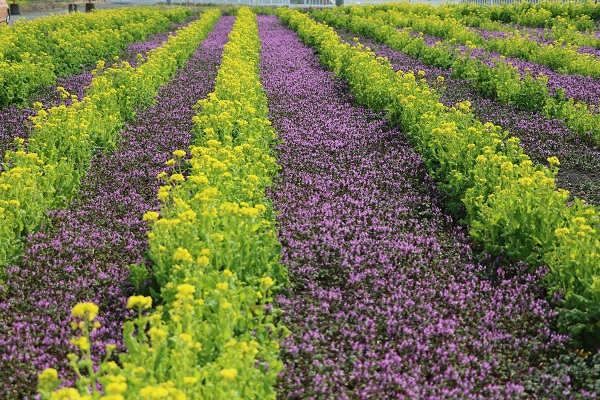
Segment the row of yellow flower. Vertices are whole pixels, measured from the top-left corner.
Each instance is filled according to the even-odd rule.
[[[170,22],[182,22],[190,13],[189,9],[165,9],[144,7],[109,10],[91,14],[77,13],[47,17],[25,22],[18,21],[13,27],[0,29],[0,107],[25,102],[33,91],[41,85],[47,85],[53,83],[56,76],[65,76],[80,71],[82,66],[95,64],[97,60],[111,58],[117,55],[127,43],[144,40],[150,34],[166,30]]]
[[[387,14],[396,27],[409,28],[430,35],[454,40],[458,43],[468,46],[472,44],[507,56],[511,56],[547,66],[560,72],[571,74],[577,74],[595,77],[600,77],[600,62],[595,55],[578,53],[578,46],[567,43],[545,44],[530,39],[527,34],[515,32],[508,37],[487,39],[482,35],[460,23],[456,18],[448,17],[443,19],[437,15],[429,14],[429,9],[434,7],[416,7],[412,4],[406,3],[398,3],[391,6],[384,6]],[[367,13],[380,7],[368,7]]]
[[[280,248],[275,233],[272,207],[264,193],[278,167],[269,152],[276,136],[267,118],[266,96],[259,81],[258,66],[260,46],[255,15],[248,8],[241,8],[225,49],[214,92],[198,104],[201,111],[195,118],[196,137],[188,161],[184,150],[174,151],[174,158],[166,163],[174,168],[171,174],[162,173],[157,177],[165,182],[157,194],[162,203],[160,213],[149,211],[143,218],[153,223],[149,236],[150,256],[154,264],[155,278],[161,289],[158,307],[145,315],[142,311],[152,306],[153,298],[135,295],[129,299],[128,307],[140,311],[136,319],[125,324],[124,341],[129,353],[120,355],[120,364],[104,361],[94,371],[89,352],[89,335],[99,308],[91,303],[78,304],[73,310],[74,326],[78,333],[71,341],[80,348],[80,356],[71,356],[72,364],[80,375],[76,388],[65,388],[53,391],[58,383],[56,371],[51,369],[41,373],[39,388],[43,398],[57,399],[78,398],[111,400],[138,399],[275,399],[273,385],[283,364],[278,360],[278,343],[287,331],[274,323],[275,310],[268,306],[274,289],[287,278],[278,260]],[[103,395],[96,389],[96,383],[102,387]]]
[[[554,28],[561,27],[567,24],[573,25],[578,31],[585,31],[584,35],[595,29],[594,22],[600,15],[600,6],[592,1],[584,1],[580,2],[570,1],[560,2],[551,0],[536,3],[528,2],[521,2],[517,4],[498,4],[491,7],[478,5],[474,3],[450,4],[442,6],[439,11],[430,9],[429,11],[441,16],[452,16],[468,21],[481,22],[485,25],[490,25],[488,21],[503,29],[513,29],[507,24],[511,23],[527,27],[535,27]]]
[[[490,66],[474,57],[470,57],[470,52],[460,54],[453,49],[454,42],[450,40],[442,42],[430,47],[425,44],[423,38],[411,35],[409,31],[398,31],[395,27],[393,14],[402,19],[408,18],[403,14],[380,11],[373,11],[377,8],[351,6],[335,9],[314,10],[312,14],[315,18],[338,28],[344,27],[358,34],[364,35],[404,53],[420,58],[424,63],[445,69],[452,69],[452,75],[468,81],[488,96],[505,103],[513,104],[522,109],[539,111],[551,119],[562,119],[566,125],[586,139],[591,131],[592,138],[600,144],[600,114],[584,102],[570,99],[563,94],[551,96],[547,77],[542,75],[536,78],[529,74],[522,78],[518,72],[518,68],[501,58],[494,61],[494,65]],[[360,17],[365,14],[369,17]]]
[[[499,20],[498,10],[490,12],[490,7],[482,6],[473,3],[451,4],[446,4],[439,7],[429,7],[422,3],[414,12],[419,14],[436,15],[444,19],[452,17],[464,25],[494,31],[505,32],[528,33],[522,26],[544,26],[552,29],[547,31],[547,37],[557,41],[562,41],[577,46],[586,46],[595,47],[600,41],[594,37],[595,22],[593,16],[599,14],[590,9],[588,11],[594,13],[590,15],[583,14],[570,16],[566,13],[553,16],[553,13],[545,9],[532,7],[527,10],[518,11],[516,7],[504,9],[509,12],[501,17],[504,21],[511,20],[520,25],[510,25]],[[509,15],[511,11],[517,11],[513,16]]]
[[[80,179],[87,169],[94,149],[112,147],[118,139],[119,131],[125,122],[133,117],[135,107],[144,107],[152,102],[157,92],[195,50],[199,42],[206,37],[220,16],[219,11],[211,11],[203,15],[201,19],[180,30],[176,36],[172,36],[165,45],[150,52],[146,62],[135,69],[125,62],[117,68],[103,69],[103,62],[99,62],[96,74],[86,92],[87,96],[80,100],[74,98],[72,106],[67,107],[63,105],[46,110],[40,109],[33,119],[34,128],[25,148],[23,139],[17,139],[19,150],[6,152],[0,179],[0,266],[5,266],[21,254],[23,235],[36,230],[42,222],[47,210],[61,208],[70,202],[78,188]]]
[[[545,264],[551,269],[546,278],[550,291],[562,291],[565,295],[560,322],[562,327],[573,335],[574,339],[589,347],[600,347],[600,264],[598,218],[598,211],[576,199],[571,206],[567,206],[568,192],[556,189],[554,179],[559,161],[554,157],[549,158],[550,169],[540,165],[534,166],[527,155],[523,154],[516,138],[510,138],[497,126],[477,120],[470,111],[468,101],[450,109],[440,102],[438,94],[426,84],[421,72],[394,72],[386,58],[377,58],[368,49],[343,43],[333,29],[325,25],[316,23],[307,16],[293,10],[280,10],[279,15],[306,42],[317,49],[322,62],[347,81],[359,101],[368,106],[387,111],[391,121],[400,125],[411,137],[416,148],[423,154],[431,174],[448,193],[454,205],[464,204],[466,211],[465,221],[471,226],[471,235],[484,244],[487,252],[494,254],[504,253],[512,260],[527,260],[533,268]]]

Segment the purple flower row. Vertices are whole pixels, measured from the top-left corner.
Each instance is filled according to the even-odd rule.
[[[544,163],[548,157],[557,156],[561,163],[557,182],[558,186],[569,190],[576,196],[596,203],[600,202],[600,178],[596,173],[600,168],[600,150],[589,141],[583,140],[560,120],[552,120],[537,112],[519,110],[516,106],[501,103],[485,97],[465,80],[452,78],[451,71],[429,66],[420,60],[364,37],[360,36],[358,41],[374,50],[377,56],[385,57],[390,60],[392,66],[395,70],[412,71],[416,73],[420,70],[425,72],[425,80],[441,92],[441,101],[448,106],[467,100],[472,104],[472,111],[482,121],[488,121],[498,125],[520,139],[520,144],[524,150],[535,162]],[[349,43],[355,35],[345,30],[337,30]],[[437,76],[441,76],[445,79],[443,86],[437,83]]]
[[[499,53],[480,48],[475,48],[470,52],[471,57],[479,59],[492,67],[493,61],[502,57],[508,62],[517,67],[521,76],[529,72],[535,77],[543,74],[548,77],[548,84],[551,94],[554,94],[557,88],[561,88],[565,91],[565,95],[577,101],[582,101],[593,106],[600,104],[600,78],[596,78],[575,74],[568,74],[560,73],[547,66],[523,60],[513,57],[505,57]],[[438,42],[444,41],[443,38],[428,35],[424,35],[423,39],[428,46],[433,46]],[[468,50],[467,46],[457,45],[458,49],[464,52]]]
[[[74,350],[71,346],[70,310],[77,302],[92,301],[100,306],[100,328],[95,335],[93,352],[99,354],[107,343],[120,344],[127,297],[133,293],[127,280],[128,272],[127,265],[142,262],[147,244],[147,223],[142,220],[143,213],[160,208],[156,195],[159,184],[155,176],[165,168],[164,162],[171,158],[173,150],[186,148],[192,141],[193,116],[198,112],[192,107],[212,90],[223,47],[233,23],[233,17],[224,17],[217,23],[214,30],[177,76],[160,90],[155,105],[143,112],[121,132],[122,140],[115,152],[97,154],[87,175],[82,181],[80,196],[67,210],[49,212],[50,223],[39,232],[28,237],[21,264],[7,267],[7,277],[0,302],[0,398],[30,398],[36,390],[36,374],[43,369],[58,366],[61,375],[70,377],[66,354]]]
[[[550,30],[541,28],[523,28],[521,34],[528,35],[529,39],[536,41],[538,43],[547,45],[551,44],[555,44],[555,38],[550,35]],[[514,36],[512,32],[486,30],[482,28],[468,28],[471,30],[482,36],[485,40],[502,39]],[[600,49],[588,46],[578,46],[577,51],[582,54],[591,54],[596,56],[600,56]]]
[[[551,34],[551,30],[542,28],[522,28],[520,30],[521,35],[528,35],[528,38],[538,43],[548,45],[555,44],[556,39]],[[482,36],[485,40],[502,39],[515,36],[512,32],[488,30],[481,28],[469,28],[473,31]],[[596,56],[600,56],[600,50],[594,47],[586,46],[578,46],[577,51],[582,54],[591,54]]]
[[[512,32],[506,31],[498,31],[488,30],[480,28],[469,27],[469,31],[470,30],[482,36],[486,40],[502,39],[515,36]],[[545,30],[541,28],[523,28],[520,34],[525,34],[530,36],[534,40],[539,43],[548,44],[553,44],[555,39],[545,36]]]
[[[442,211],[442,196],[426,173],[422,159],[411,148],[406,137],[380,115],[356,105],[346,86],[321,67],[313,51],[300,43],[296,34],[282,27],[276,16],[261,16],[258,27],[262,41],[261,72],[263,85],[270,101],[270,117],[283,143],[277,149],[282,170],[270,194],[278,211],[279,237],[283,245],[282,262],[287,266],[292,286],[276,299],[283,312],[283,322],[293,334],[282,344],[282,356],[286,367],[279,380],[279,398],[334,399],[461,398],[498,398],[547,396],[567,394],[572,390],[568,375],[544,367],[553,364],[552,355],[567,339],[553,332],[554,315],[549,304],[540,299],[539,277],[526,273],[526,265],[497,270],[492,263],[477,264],[464,233]]]
[[[0,109],[0,154],[4,154],[6,150],[14,150],[13,141],[15,137],[28,138],[31,128],[28,118],[37,114],[36,110],[26,107],[22,108],[13,105]],[[45,109],[61,104],[63,101],[57,87],[62,87],[68,92],[80,98],[84,97],[84,90],[92,81],[91,68],[86,68],[84,72],[64,77],[57,77],[55,85],[42,88],[32,99],[31,103],[40,101]],[[147,52],[162,45],[175,30],[187,24],[172,24],[170,27],[171,31],[163,32],[151,35],[145,41],[129,44],[123,52],[121,59],[130,63],[135,66],[138,52],[144,58]],[[66,99],[66,104],[71,104],[70,99]]]

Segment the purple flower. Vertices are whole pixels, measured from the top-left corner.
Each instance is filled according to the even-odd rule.
[[[569,377],[543,367],[553,362],[552,356],[567,340],[553,330],[556,315],[549,304],[540,297],[542,270],[532,276],[524,264],[495,269],[491,260],[479,264],[471,250],[467,234],[443,212],[443,196],[427,174],[422,158],[413,151],[406,137],[380,115],[357,105],[347,86],[321,67],[313,50],[301,44],[296,34],[282,27],[276,16],[263,16],[258,18],[262,47],[260,68],[263,85],[270,101],[270,116],[282,142],[277,149],[282,170],[270,192],[278,217],[278,235],[283,247],[282,262],[287,266],[292,284],[276,301],[283,312],[282,321],[293,334],[282,343],[282,355],[286,368],[279,377],[279,398],[327,399],[476,398],[548,397],[571,393]]]

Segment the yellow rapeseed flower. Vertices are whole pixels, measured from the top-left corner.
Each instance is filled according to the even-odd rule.
[[[274,285],[274,281],[272,278],[268,277],[264,277],[259,280],[261,284],[262,285],[268,288]]]
[[[203,175],[193,175],[189,178],[193,183],[198,184],[207,184],[209,181],[207,177]]]
[[[192,336],[188,334],[184,333],[183,333],[179,335],[179,338],[183,341],[187,343],[188,342],[192,342],[193,340]]]
[[[116,362],[112,361],[109,361],[106,365],[107,369],[112,370],[114,370],[119,369],[119,368]],[[118,376],[112,376],[112,378],[121,378],[126,379],[126,378],[120,375],[116,375]]]
[[[162,341],[167,336],[167,332],[162,329],[156,328],[154,327],[149,329],[148,334],[153,340]]]
[[[560,238],[560,237],[564,237],[566,235],[570,233],[570,229],[568,228],[559,228],[555,229],[555,235]]]
[[[198,257],[197,262],[198,266],[204,267],[209,265],[210,263],[210,259],[206,256],[203,255]]]
[[[252,217],[257,216],[259,212],[256,208],[252,207],[252,208],[245,207],[241,207],[239,211],[241,215]]]
[[[192,221],[196,219],[197,215],[193,210],[187,210],[186,212],[179,214],[179,218],[185,221]]]
[[[106,393],[111,394],[117,394],[124,393],[127,389],[127,383],[123,382],[114,382],[106,385],[105,388]]]
[[[235,379],[236,375],[237,377],[238,372],[236,369],[232,368],[227,368],[229,369],[225,369],[221,370],[220,374],[224,379],[231,380]]]
[[[555,183],[553,178],[548,178],[550,177],[542,179],[541,183],[548,186],[552,187],[554,184]]]
[[[140,394],[144,400],[151,400],[156,399],[167,398],[169,395],[168,391],[164,387],[156,386],[147,386],[139,390]]]
[[[158,195],[157,196],[160,201],[164,201],[168,199],[170,196],[169,192],[165,191],[159,191]]]
[[[219,242],[224,240],[224,235],[220,233],[214,233],[210,235],[210,239],[213,241],[215,241]]]
[[[183,175],[181,174],[172,174],[169,180],[173,182],[183,182],[185,179]]]
[[[186,154],[187,153],[183,150],[175,150],[173,153],[174,156],[180,158],[184,157]]]
[[[509,161],[504,161],[506,162],[502,162],[501,167],[504,170],[508,172],[511,172],[513,169],[513,163]]]
[[[120,394],[109,394],[100,397],[99,400],[124,400],[124,397]]]
[[[152,298],[148,296],[145,296],[139,295],[137,296],[133,296],[129,297],[127,305],[127,308],[131,309],[136,307],[140,308],[144,308],[146,309],[151,307],[152,305]]]
[[[90,344],[88,338],[84,336],[79,337],[70,339],[70,341],[73,345],[78,347],[81,351],[86,351],[90,349]]]
[[[173,256],[174,261],[192,262],[194,260],[192,256],[188,250],[184,248],[180,247],[178,247]]]
[[[523,185],[529,185],[533,184],[533,180],[531,178],[527,177],[523,177],[518,180],[519,183]]]
[[[194,384],[198,381],[197,378],[193,377],[184,377],[184,380],[183,380],[185,384]]]
[[[143,220],[146,221],[153,221],[158,219],[159,218],[159,214],[158,213],[153,211],[148,211],[150,212],[146,212],[143,216]]]
[[[57,391],[50,394],[50,399],[53,400],[78,400],[82,398],[78,390],[74,388],[62,388]]]
[[[89,321],[93,321],[96,317],[99,311],[99,307],[93,303],[89,302],[83,302],[75,305],[72,310],[71,316],[75,318],[80,317],[78,318],[82,318],[87,315]]]
[[[232,307],[232,304],[230,303],[226,300],[224,300],[221,304],[221,306],[220,304],[221,309],[226,310]]]
[[[551,166],[559,166],[560,164],[559,159],[557,157],[553,156],[548,158],[547,159],[547,160]]]
[[[595,230],[589,225],[584,224],[579,226],[579,230],[581,231],[595,233]]]
[[[39,381],[42,382],[50,381],[54,381],[58,379],[58,373],[56,369],[52,368],[48,368],[41,372],[38,376]]]
[[[191,295],[195,293],[196,291],[195,287],[189,284],[180,284],[182,285],[178,285],[177,288],[178,293],[185,296],[186,295]]]

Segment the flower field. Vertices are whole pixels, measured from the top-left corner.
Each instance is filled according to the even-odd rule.
[[[600,177],[597,47],[600,5],[567,3],[482,7],[467,4],[438,6],[398,4],[308,10],[257,8],[205,9],[202,13],[186,8],[137,8],[58,16],[0,28],[3,63],[0,145],[5,154],[0,173],[0,399],[428,399],[597,398],[600,394]]]
[[[69,22],[64,26],[65,17],[59,16],[39,19],[25,24],[18,24],[10,29],[0,30],[0,78],[0,107],[26,100],[29,94],[38,86],[52,83],[57,76],[66,76],[78,71],[82,65],[94,63],[98,60],[119,55],[119,50],[128,43],[142,40],[150,34],[166,29],[169,23],[183,20],[190,13],[185,10],[168,11],[149,8],[140,11],[134,10],[112,10],[96,16],[85,14],[74,14],[65,19]]]

